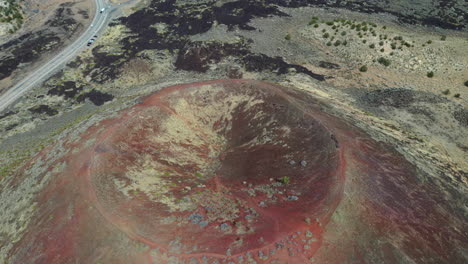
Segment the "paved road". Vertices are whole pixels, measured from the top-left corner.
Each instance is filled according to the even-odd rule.
[[[96,10],[92,23],[85,31],[82,35],[53,58],[12,87],[0,97],[0,113],[6,109],[16,101],[27,91],[40,84],[49,76],[50,76],[62,67],[69,61],[75,57],[86,45],[89,40],[103,30],[114,16],[115,11],[117,10],[117,6],[109,6],[106,0],[95,0]],[[103,13],[100,13],[101,8],[105,7],[108,7]]]

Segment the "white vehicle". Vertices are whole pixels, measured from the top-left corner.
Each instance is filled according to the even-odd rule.
[[[105,10],[105,8],[102,8],[100,11],[100,13],[103,13]]]

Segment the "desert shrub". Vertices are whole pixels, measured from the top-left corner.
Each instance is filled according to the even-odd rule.
[[[369,48],[373,48],[371,49],[375,48],[375,44],[371,44],[370,43]]]
[[[468,82],[467,80],[464,84],[467,88],[468,86]]]
[[[342,42],[339,40],[337,40],[334,44],[334,46],[338,46],[341,45]]]
[[[345,39],[342,43],[343,46],[346,46],[348,44],[346,40]]]
[[[285,184],[289,184],[290,180],[288,176],[285,176],[279,179],[279,181],[280,183]]]
[[[364,40],[361,42],[365,44],[365,43],[368,41],[364,39]]]
[[[432,71],[427,73],[427,77],[432,78],[434,76],[434,72]]]
[[[291,35],[289,34],[287,34],[284,38],[289,41],[290,39],[291,41]]]
[[[432,42],[432,40],[428,40],[427,43],[427,44],[431,44]]]
[[[368,69],[366,65],[364,65],[360,67],[359,70],[361,72],[367,72]]]
[[[325,33],[324,35],[323,33],[323,38],[328,38],[329,37],[329,33]]]
[[[383,48],[379,50],[382,52],[384,52],[384,48]]]
[[[382,42],[381,40],[379,43],[380,46],[383,46],[384,44],[383,40]]]
[[[315,23],[314,28],[318,28],[319,26],[320,25],[316,24]]]
[[[447,89],[443,91],[442,94],[447,95],[451,94],[450,93],[450,91],[451,90]]]
[[[328,43],[325,45],[330,46],[333,44],[331,42],[326,42]]]
[[[344,31],[340,33],[342,34],[340,35],[345,36],[346,35],[346,31]]]
[[[454,94],[455,99],[456,98],[460,98],[460,94],[459,93],[455,93],[457,94]]]
[[[389,66],[391,64],[390,60],[387,59],[383,57],[381,57],[376,61],[379,63],[385,66]]]
[[[444,41],[446,40],[446,36],[444,35],[440,37],[442,38],[439,40]]]

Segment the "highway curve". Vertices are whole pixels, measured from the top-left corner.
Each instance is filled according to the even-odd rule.
[[[6,92],[0,96],[0,112],[4,111],[9,106],[15,102],[25,93],[42,82],[48,77],[65,65],[69,61],[75,57],[86,45],[86,44],[92,37],[100,32],[105,28],[112,17],[111,12],[116,9],[115,7],[107,8],[105,12],[100,13],[101,8],[107,7],[106,0],[95,0],[96,10],[92,22],[82,35],[53,58],[36,70],[20,81]]]

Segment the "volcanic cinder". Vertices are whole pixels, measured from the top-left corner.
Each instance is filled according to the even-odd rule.
[[[89,128],[78,141],[66,142],[69,152],[54,164],[66,164],[62,170],[56,170],[46,188],[37,196],[38,208],[24,236],[11,251],[9,258],[13,263],[305,263],[319,259],[319,263],[360,263],[366,249],[359,249],[359,244],[343,234],[343,247],[321,252],[325,236],[339,238],[344,230],[360,233],[356,226],[341,226],[327,232],[327,225],[343,198],[345,183],[356,187],[355,200],[370,205],[352,221],[361,222],[374,232],[365,238],[393,241],[392,246],[384,242],[382,259],[392,262],[407,258],[420,262],[428,258],[435,260],[457,260],[450,248],[461,247],[466,238],[463,234],[463,221],[444,217],[453,214],[435,203],[439,196],[434,190],[427,191],[414,178],[415,169],[396,152],[384,145],[376,142],[351,125],[322,111],[320,102],[296,90],[258,81],[229,80],[197,83],[168,87],[146,98],[139,104],[118,113],[117,117],[105,120]],[[373,243],[368,250],[379,251],[380,243]],[[35,160],[46,160],[48,154],[45,150]],[[453,229],[439,227],[451,224]],[[346,182],[351,175],[354,182]]]

